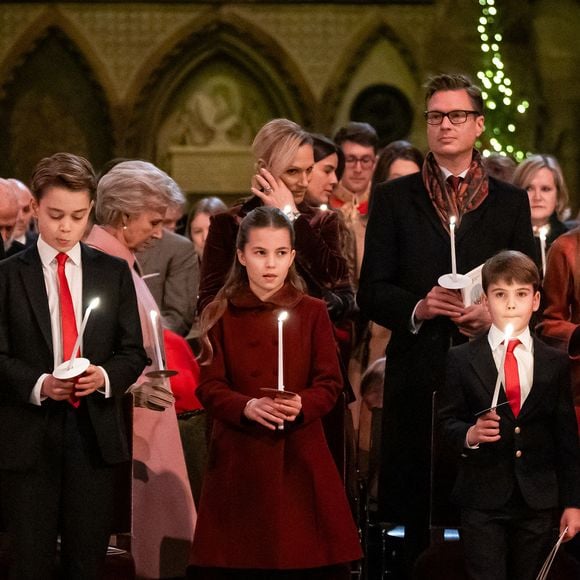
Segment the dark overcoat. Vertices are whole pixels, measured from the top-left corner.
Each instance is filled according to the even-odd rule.
[[[411,332],[411,318],[415,306],[438,282],[438,277],[451,271],[450,237],[436,213],[420,174],[416,173],[381,185],[373,192],[365,242],[365,251],[357,299],[362,312],[371,320],[392,330],[392,337],[387,348],[379,502],[383,519],[400,522],[427,520],[428,512],[432,393],[443,385],[446,354],[451,345],[467,341],[451,320],[441,316],[424,321],[417,335]],[[535,256],[528,197],[524,191],[490,177],[488,196],[478,208],[464,215],[455,235],[458,273],[467,273],[504,248],[519,250],[530,256]]]

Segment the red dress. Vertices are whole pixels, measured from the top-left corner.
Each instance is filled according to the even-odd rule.
[[[321,418],[332,409],[343,386],[331,326],[324,302],[304,295],[287,284],[267,302],[262,302],[248,289],[231,302],[223,316],[210,333],[214,354],[211,365],[202,367],[197,396],[214,419],[208,465],[201,496],[192,560],[195,565],[205,567],[284,570],[314,568],[357,560],[362,556],[357,533],[338,473],[325,441]],[[303,411],[294,424],[286,422],[285,431],[271,431],[244,418],[243,411],[248,399],[264,396],[259,387],[277,387],[277,312],[288,309],[289,316],[284,326],[284,380],[286,389],[301,394]]]

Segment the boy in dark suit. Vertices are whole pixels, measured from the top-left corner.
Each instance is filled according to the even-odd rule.
[[[121,402],[124,392],[137,378],[146,364],[134,287],[127,263],[80,244],[93,203],[96,183],[92,167],[85,158],[61,152],[39,162],[32,177],[33,209],[40,235],[36,244],[0,264],[0,481],[3,518],[12,540],[14,559],[10,577],[18,580],[50,578],[54,567],[58,533],[61,538],[61,578],[87,580],[101,577],[113,513],[115,477],[119,465],[130,460]],[[58,380],[52,373],[54,368],[70,358],[84,312],[93,298],[100,298],[100,307],[91,313],[82,338],[81,355],[92,362],[85,373],[76,380]]]
[[[555,539],[553,531],[560,511],[560,532],[567,528],[564,540],[571,540],[580,529],[580,451],[570,387],[569,370],[565,354],[544,344],[530,335],[528,324],[540,301],[538,269],[530,258],[517,251],[503,251],[486,261],[482,273],[485,298],[492,320],[492,326],[488,334],[449,351],[446,382],[442,392],[439,418],[444,436],[461,457],[453,498],[461,506],[461,535],[464,545],[467,571],[470,578],[481,580],[534,580]],[[500,392],[497,408],[490,410],[498,369],[503,369],[503,388]],[[513,328],[505,354],[504,332],[509,323]]]

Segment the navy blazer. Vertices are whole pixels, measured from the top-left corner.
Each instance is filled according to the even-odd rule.
[[[451,349],[448,358],[446,383],[440,394],[439,421],[443,437],[460,458],[458,475],[452,497],[459,505],[480,509],[497,509],[507,504],[517,484],[528,506],[534,509],[580,507],[580,451],[575,413],[572,400],[568,360],[565,353],[534,339],[534,367],[532,388],[516,419],[509,404],[498,406],[501,439],[494,443],[483,443],[476,449],[465,448],[466,431],[476,422],[476,413],[490,407],[497,376],[497,371],[486,334],[467,344]],[[499,403],[506,402],[505,390],[501,389]]]
[[[48,399],[39,406],[29,403],[30,394],[38,378],[44,373],[51,373],[54,365],[49,307],[40,257],[36,244],[0,264],[0,469],[24,469],[33,467],[41,451],[46,416],[56,405],[69,404]],[[93,298],[100,297],[100,306],[91,313],[83,338],[83,355],[96,365],[103,366],[109,377],[113,396],[107,399],[100,393],[92,393],[85,400],[103,460],[111,464],[128,460],[130,456],[122,410],[121,399],[127,388],[138,378],[146,363],[135,291],[129,268],[126,262],[81,244],[83,288],[83,312]]]

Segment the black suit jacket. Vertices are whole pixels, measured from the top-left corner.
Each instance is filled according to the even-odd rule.
[[[452,496],[460,505],[480,509],[497,509],[505,505],[517,485],[529,506],[534,509],[580,507],[580,452],[575,414],[571,394],[569,368],[566,354],[534,338],[534,368],[532,388],[516,419],[509,405],[498,406],[501,439],[495,443],[481,444],[478,449],[467,449],[464,445],[467,431],[476,421],[475,414],[490,406],[497,376],[497,371],[487,337],[483,336],[467,344],[451,349],[448,356],[446,383],[440,394],[439,419],[443,437],[460,459],[458,476]],[[505,391],[501,389],[499,403],[506,401]]]
[[[431,394],[443,385],[446,353],[451,345],[467,341],[447,317],[424,321],[418,334],[411,334],[410,325],[413,308],[437,282],[440,275],[451,272],[450,237],[437,215],[423,183],[421,173],[416,173],[378,186],[373,193],[365,241],[365,250],[357,298],[362,314],[393,331],[387,350],[383,423],[383,438],[379,502],[383,517],[405,520],[408,513],[419,514],[427,510],[430,453],[431,413]],[[515,249],[534,256],[534,245],[528,197],[524,191],[489,177],[489,195],[477,209],[465,215],[456,231],[457,272],[465,273],[476,267],[500,250]]]
[[[53,372],[53,353],[49,307],[41,263],[37,248],[35,244],[26,250],[0,264],[0,469],[25,469],[33,467],[40,452],[46,417],[53,405],[69,404],[48,399],[39,406],[29,403],[30,393],[41,374]],[[108,463],[117,463],[129,459],[129,455],[121,404],[121,399],[125,391],[140,375],[146,361],[134,287],[129,269],[125,262],[81,244],[81,255],[83,267],[83,312],[94,297],[100,297],[100,306],[92,312],[84,334],[83,355],[96,365],[102,366],[109,375],[113,396],[107,399],[100,393],[93,393],[85,399],[103,460]]]

